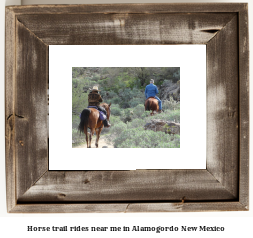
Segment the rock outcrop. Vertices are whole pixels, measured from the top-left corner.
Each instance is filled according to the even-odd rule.
[[[167,121],[166,121],[159,119],[154,119],[152,120],[144,126],[144,129],[147,130],[151,130],[156,132],[159,131],[165,132],[167,134],[176,134],[180,135],[180,124],[178,123]]]

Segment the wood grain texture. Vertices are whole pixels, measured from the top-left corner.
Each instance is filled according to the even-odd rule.
[[[189,4],[181,3],[156,3],[154,4],[107,4],[67,5],[42,5],[36,6],[32,5],[20,6],[13,6],[9,7],[16,15],[33,14],[87,14],[102,13],[106,14],[123,13],[135,14],[137,13],[148,14],[152,14],[175,13],[173,14],[182,13],[195,13],[218,12],[224,13],[229,12],[237,12],[244,8],[247,4],[243,3],[193,3]]]
[[[157,201],[161,200],[180,201],[183,199],[186,201],[223,200],[232,200],[236,198],[206,170],[154,170],[150,171],[146,170],[139,170],[135,171],[98,171],[76,172],[66,171],[62,172],[58,171],[57,172],[49,171],[31,188],[23,196],[19,198],[18,202],[48,202],[95,201]]]
[[[130,45],[143,44],[205,44],[217,34],[232,18],[236,16],[236,13],[218,14],[210,13],[204,14],[125,14],[70,14],[64,15],[60,14],[50,15],[28,15],[18,16],[18,20],[22,23],[46,44],[51,45],[105,45],[132,44]]]
[[[249,120],[249,94],[248,27],[247,4],[150,4],[102,5],[62,5],[6,7],[6,156],[8,212],[36,213],[53,212],[160,212],[248,210]],[[207,170],[148,170],[126,171],[47,171],[48,139],[47,112],[48,62],[48,44],[181,44],[183,43],[198,44],[207,44]]]
[[[231,202],[227,201],[229,202],[201,202],[203,203],[197,202],[193,203],[189,202],[181,203],[157,203],[151,204],[153,203],[133,204],[129,204],[126,210],[126,212],[194,212],[202,212],[209,211],[207,212],[216,211],[245,211],[249,210],[245,208],[241,203],[237,202]]]
[[[249,152],[249,116],[249,46],[248,23],[248,5],[244,5],[244,7],[239,13],[239,49],[239,102],[239,119],[240,125],[239,132],[240,130],[239,145],[239,156],[240,160],[239,167],[239,200],[244,206],[248,207],[249,205]]]
[[[7,211],[10,211],[16,204],[16,196],[15,192],[16,188],[15,173],[15,159],[14,154],[15,156],[14,139],[15,134],[14,131],[15,121],[14,100],[14,96],[15,87],[14,89],[15,81],[15,68],[16,66],[15,61],[16,57],[15,52],[15,16],[12,11],[6,8],[6,28],[5,32],[6,36],[5,45],[6,52],[5,65],[5,139],[6,167],[6,179]]]
[[[28,189],[48,170],[47,153],[48,148],[47,143],[47,70],[47,46],[40,40],[35,37],[33,33],[28,30],[24,25],[17,21],[16,24],[17,34],[16,49],[17,61],[16,68],[17,76],[16,74],[15,110],[16,114],[15,125],[15,140],[17,164],[16,170],[17,182],[17,198],[23,194]]]
[[[209,202],[181,203],[183,202],[165,203],[163,202],[159,203],[99,203],[67,204],[50,204],[46,203],[38,204],[26,204],[18,205],[10,212],[15,213],[112,213],[116,213],[155,212],[186,212],[225,211],[247,211],[241,203],[237,202]]]
[[[237,17],[235,16],[207,45],[207,169],[221,184],[236,197],[238,197],[238,173],[239,136],[238,132],[239,128],[239,107],[238,102],[239,98],[238,77],[238,40]]]

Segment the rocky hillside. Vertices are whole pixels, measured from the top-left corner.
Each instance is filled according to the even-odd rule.
[[[172,82],[172,80],[165,80],[161,86],[159,87],[160,97],[160,98],[162,101],[166,100],[170,100],[170,97],[174,98],[172,99],[178,102],[180,101],[180,80],[175,83]]]

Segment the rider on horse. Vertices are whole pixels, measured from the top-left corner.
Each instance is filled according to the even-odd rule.
[[[104,101],[103,100],[101,96],[98,92],[99,91],[97,86],[94,86],[92,90],[88,95],[88,103],[89,103],[88,107],[94,107],[92,106],[97,107],[98,110],[102,112],[107,116],[107,114],[106,110],[102,107],[99,106],[100,102]],[[111,126],[107,119],[107,118],[102,122],[104,123],[104,127],[107,128]]]
[[[145,96],[147,100],[149,97],[153,97],[158,100],[159,107],[159,111],[157,112],[161,112],[162,110],[162,101],[155,95],[158,94],[158,90],[156,85],[154,85],[154,81],[152,78],[150,81],[150,84],[146,86],[145,91]]]

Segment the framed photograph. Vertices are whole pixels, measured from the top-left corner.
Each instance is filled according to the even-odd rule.
[[[200,45],[100,45],[85,46],[73,45],[51,45],[49,49],[49,81],[50,94],[49,121],[50,128],[49,133],[49,170],[125,170],[148,169],[206,169],[206,45]],[[94,123],[94,132],[91,139],[91,144],[86,138],[83,127],[79,130],[81,123],[82,112],[89,112],[92,106],[92,113],[98,112],[94,106],[93,102],[88,102],[88,98],[94,94],[101,95],[102,100],[101,104],[106,103],[110,105],[109,120],[111,124],[110,128],[101,127],[101,123],[97,123],[97,131]],[[151,89],[157,88],[161,103],[162,111],[158,112],[159,104],[157,99],[153,100],[157,108],[153,111],[146,109],[144,104],[148,88],[152,85]],[[187,129],[196,123],[197,119],[199,127],[191,134]],[[194,93],[190,89],[193,82],[198,86],[198,93]],[[96,148],[96,142],[99,150],[84,150],[87,146],[87,140],[91,148]],[[193,101],[198,102],[199,111],[193,107]],[[101,66],[99,67],[72,67],[73,65],[78,66]],[[93,87],[98,87],[98,93],[94,92]],[[99,141],[95,140],[99,132]],[[197,140],[199,149],[195,149]],[[100,148],[109,148],[106,152]],[[189,160],[189,155],[194,157]],[[159,156],[163,153],[167,156]],[[60,119],[58,115],[63,115]],[[61,129],[69,125],[66,129]],[[154,82],[150,83],[151,78]]]
[[[202,3],[198,4],[141,4],[12,6],[6,8],[6,158],[7,210],[14,213],[81,212],[132,212],[243,211],[249,210],[249,55],[248,28],[248,5],[240,3]],[[88,114],[98,117],[99,124],[97,128],[81,120]],[[147,106],[150,97],[157,106],[154,110]],[[99,103],[95,105],[91,93],[96,93]],[[149,88],[157,90],[155,94],[150,94]]]

